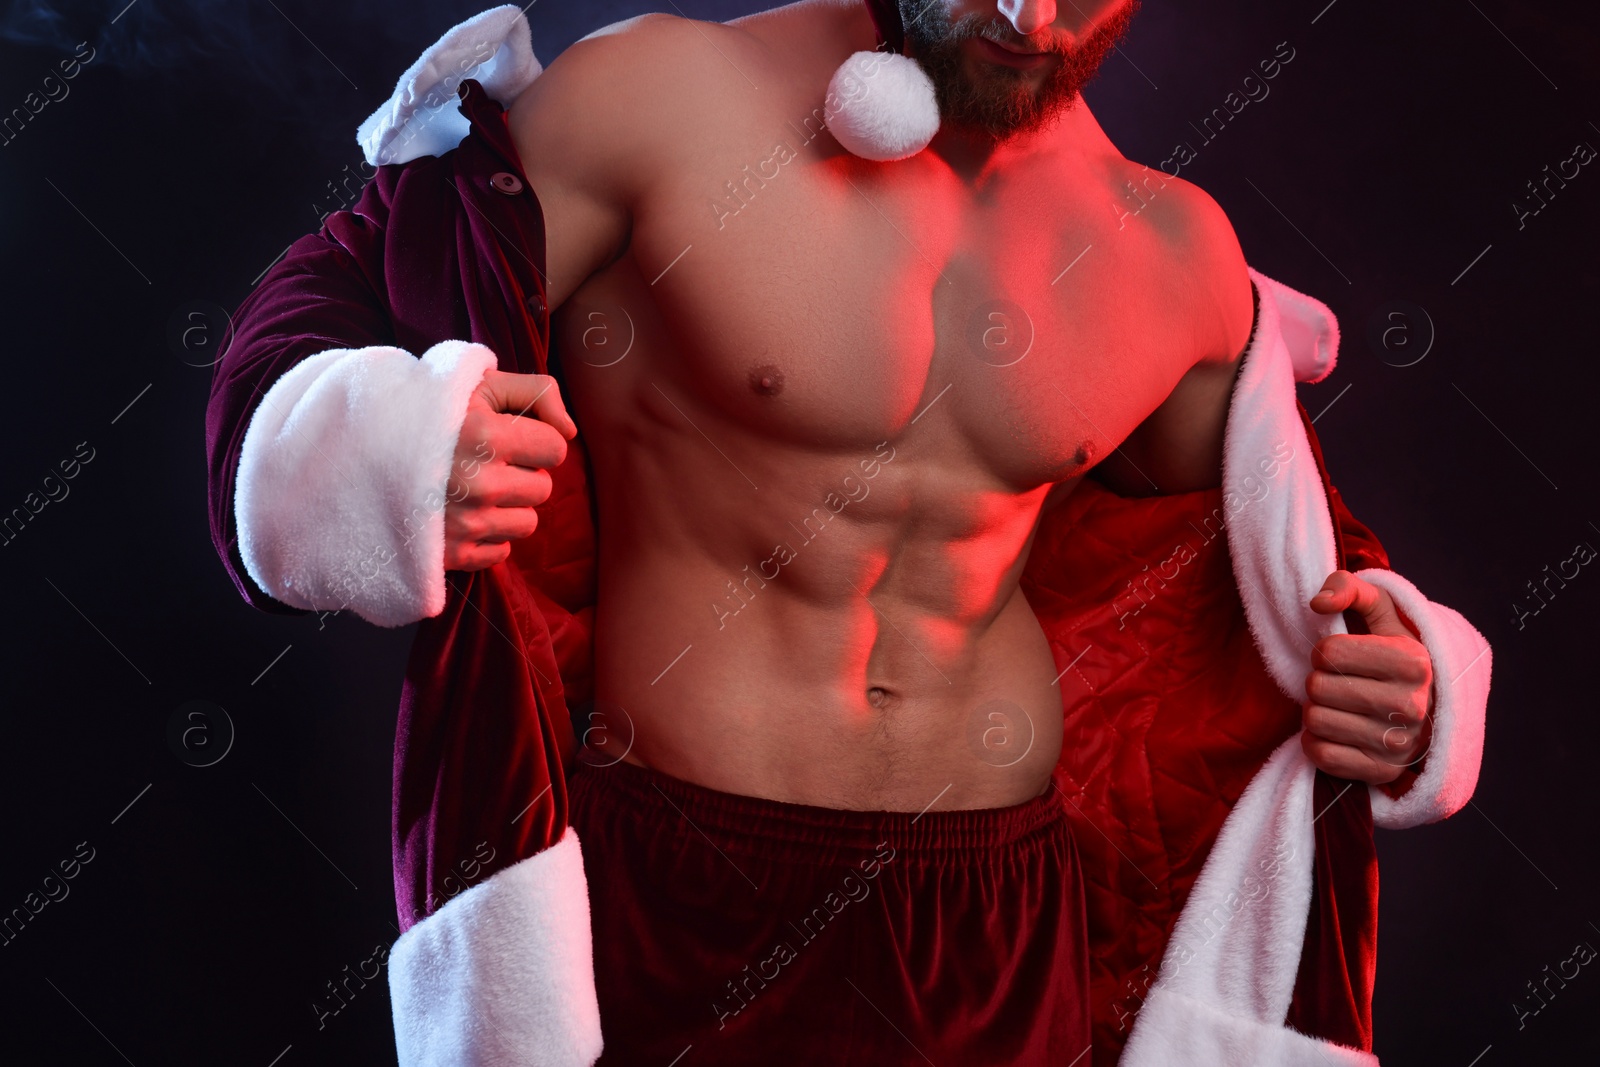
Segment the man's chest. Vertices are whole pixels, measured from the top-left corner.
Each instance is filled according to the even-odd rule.
[[[819,162],[804,155],[803,127],[743,161],[735,154],[667,176],[636,210],[628,254],[575,293],[561,326],[564,344],[579,351],[577,388],[620,410],[625,395],[659,406],[687,403],[777,441],[828,450],[864,449],[917,431],[932,449],[960,452],[1018,490],[1073,476],[1105,456],[1166,396],[1194,359],[1163,243],[1129,224],[1126,209],[1101,182],[1068,181],[1042,167],[997,179],[976,192],[928,165],[871,166],[843,156]],[[625,335],[630,361],[616,362]]]

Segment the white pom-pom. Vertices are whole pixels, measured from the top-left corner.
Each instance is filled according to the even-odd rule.
[[[851,55],[838,69],[830,81],[825,109],[828,127],[840,144],[855,155],[874,161],[893,161],[910,157],[925,148],[939,129],[940,117],[933,82],[915,61],[901,54],[862,50]]]

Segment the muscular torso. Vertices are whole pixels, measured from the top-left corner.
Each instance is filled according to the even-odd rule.
[[[593,464],[600,519],[595,691],[615,736],[632,736],[629,759],[720,790],[835,807],[903,810],[1014,805],[1044,790],[1061,745],[1062,707],[1052,655],[1017,582],[1040,516],[1160,406],[1201,356],[1184,298],[1183,229],[1154,208],[1174,184],[1146,193],[1148,217],[1122,184],[1142,171],[1119,156],[1085,112],[1069,118],[1026,152],[977,172],[955,168],[933,150],[888,166],[849,156],[810,118],[837,63],[873,41],[839,35],[834,12],[792,7],[724,28],[684,65],[668,137],[640,151],[622,239],[584,279],[563,276],[562,208],[550,209],[551,281],[567,399]],[[511,124],[531,180],[544,199],[537,144],[513,108]]]

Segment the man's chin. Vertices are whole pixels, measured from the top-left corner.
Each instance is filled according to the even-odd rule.
[[[942,121],[971,132],[984,134],[997,140],[1009,140],[1039,132],[1055,124],[1074,104],[1080,95],[1074,90],[1052,92],[1048,77],[1033,72],[1005,69],[1000,73],[963,71],[962,83],[939,91]]]
[[[987,32],[999,34],[994,40],[1015,40],[998,21],[969,14],[953,25],[936,0],[901,0],[902,17],[906,17],[907,50],[934,82],[943,122],[1001,139],[1009,139],[1045,129],[1075,107],[1083,89],[1124,35],[1140,1],[1128,0],[1075,48],[1032,67],[1012,65],[973,41]]]

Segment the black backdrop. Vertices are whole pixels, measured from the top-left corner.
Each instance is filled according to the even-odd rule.
[[[0,945],[0,1059],[15,1062],[295,1065],[393,1062],[388,1000],[382,975],[320,1023],[313,1003],[395,937],[388,845],[392,729],[410,630],[381,630],[353,617],[272,618],[243,605],[207,538],[203,436],[208,334],[291,239],[310,230],[360,158],[352,133],[422,48],[480,4],[117,1],[0,8],[0,115],[38,91],[57,97],[0,146],[1,319],[8,330],[0,515],[45,491],[60,496],[0,544],[6,603],[0,916],[47,889],[58,897]],[[1600,537],[1594,434],[1598,353],[1581,319],[1600,297],[1595,261],[1600,175],[1591,165],[1535,202],[1525,186],[1600,138],[1595,15],[1509,0],[1384,4],[1371,0],[1151,0],[1087,98],[1126,155],[1157,166],[1181,139],[1199,150],[1184,172],[1226,207],[1253,266],[1330,304],[1345,333],[1336,374],[1302,391],[1346,500],[1384,539],[1397,567],[1431,596],[1463,611],[1494,644],[1494,681],[1482,778],[1473,804],[1443,824],[1380,836],[1383,883],[1376,1046],[1386,1065],[1594,1062],[1600,964],[1587,966],[1521,1023],[1513,1004],[1583,941],[1600,948],[1600,867],[1595,858],[1595,664],[1600,573],[1586,566],[1535,615],[1525,586]],[[655,3],[544,0],[529,9],[537,54],[546,61],[582,34]],[[1211,143],[1193,128],[1283,41],[1295,58]],[[750,0],[680,0],[684,14],[718,20],[756,9]],[[96,51],[71,81],[44,82],[83,41]],[[174,720],[206,731],[174,741]],[[76,478],[46,483],[65,460]]]

